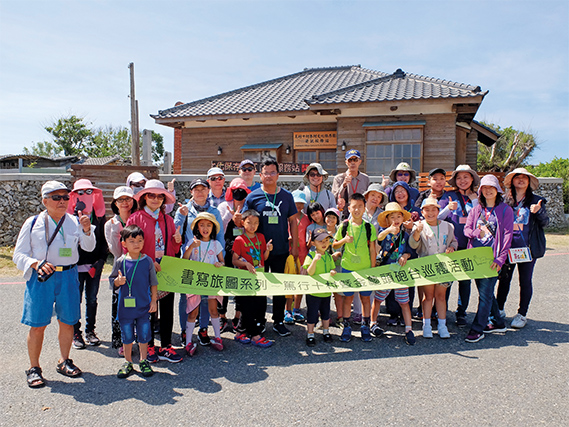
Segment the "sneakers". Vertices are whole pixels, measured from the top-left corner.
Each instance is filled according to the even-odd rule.
[[[376,323],[374,323],[371,327],[371,333],[377,337],[379,337],[383,335],[384,334],[384,330]]]
[[[186,332],[187,331],[183,330],[180,335],[180,337],[182,345],[185,345],[186,343],[186,336],[187,338]]]
[[[263,337],[262,337],[256,341],[254,340],[251,341],[252,345],[257,346],[263,348],[267,348],[273,345],[274,341],[268,340],[267,338]]]
[[[446,325],[442,325],[438,327],[438,333],[440,338],[443,339],[448,339],[450,338],[450,334]]]
[[[422,320],[423,316],[422,309],[420,308],[418,308],[415,312],[413,316],[412,317],[417,320]]]
[[[333,341],[332,337],[330,333],[325,333],[327,334],[323,334],[323,341],[327,343],[329,343],[333,342]]]
[[[387,324],[389,326],[397,326],[398,321],[397,317],[390,317],[389,319],[388,317]]]
[[[198,333],[198,337],[200,345],[205,346],[207,346],[211,344],[211,342],[210,338],[207,333],[207,328],[201,328]]]
[[[133,373],[133,366],[132,362],[125,362],[119,370],[117,374],[118,379],[119,378],[126,378]]]
[[[227,332],[234,333],[233,325],[232,321],[230,321],[226,318],[221,318],[222,324],[221,331],[222,333]]]
[[[409,330],[409,331],[405,333],[405,342],[409,345],[413,345],[416,343],[416,339],[414,335],[412,330]]]
[[[100,339],[97,336],[94,331],[89,331],[91,332],[86,332],[86,343],[91,346],[99,346],[101,343]]]
[[[159,348],[157,352],[159,360],[168,361],[172,363],[178,363],[182,361],[182,357],[175,352],[171,345],[168,346],[164,348]]]
[[[74,334],[73,342],[72,344],[74,349],[85,349],[86,347],[86,345],[81,332]]]
[[[429,339],[433,338],[432,328],[431,325],[429,325],[425,324],[424,326],[423,324],[423,338],[425,338]]]
[[[468,333],[468,334],[465,339],[465,341],[471,343],[475,343],[481,340],[485,337],[483,333],[478,333],[472,330]]]
[[[139,364],[139,368],[141,372],[144,377],[149,377],[155,374],[151,367],[148,361],[146,360],[140,360]]]
[[[287,310],[285,313],[284,322],[286,324],[294,324],[294,319],[292,314],[293,313]]]
[[[307,337],[306,340],[306,345],[309,347],[313,347],[317,344],[316,343],[315,337]]]
[[[351,341],[352,335],[352,330],[351,326],[345,325],[341,335],[340,337],[340,341],[343,342],[347,342]]]
[[[361,336],[361,340],[364,342],[369,342],[373,339],[372,338],[370,331],[370,327],[368,325],[364,324],[365,325],[362,325],[360,330]]]
[[[293,312],[293,316],[294,322],[298,323],[302,323],[302,324],[306,322],[305,316],[303,315],[299,312]]]
[[[462,327],[466,326],[467,322],[466,321],[466,316],[456,315],[456,323],[458,327]]]
[[[156,353],[156,347],[154,346],[150,346],[149,344],[147,354],[147,358],[146,360],[150,363],[157,363],[159,360],[158,356]]]
[[[524,327],[527,323],[527,318],[519,313],[517,313],[515,317],[513,319],[511,323],[511,327],[516,329],[520,329]]]
[[[280,335],[281,337],[285,337],[291,335],[291,332],[285,327],[283,323],[278,323],[273,325],[273,331],[274,331]]]
[[[361,325],[362,323],[362,315],[361,313],[359,314],[355,314],[353,317],[352,323],[357,325]]]
[[[215,338],[211,339],[211,347],[218,351],[222,351],[224,347],[223,348],[223,344],[221,338],[213,337]]]
[[[243,344],[247,344],[251,343],[251,340],[246,334],[242,333],[240,334],[236,334],[234,338],[234,340],[238,342]]]
[[[506,317],[506,313],[505,310],[499,310],[500,317],[503,319],[507,318]]]
[[[191,342],[186,345],[185,349],[188,356],[192,357],[196,352],[198,345],[196,342]]]
[[[507,327],[504,325],[506,324],[498,326],[493,324],[494,323],[490,323],[484,328],[483,332],[484,334],[493,333],[505,332],[507,331]]]

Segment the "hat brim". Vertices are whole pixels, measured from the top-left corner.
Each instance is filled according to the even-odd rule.
[[[397,171],[400,171],[398,170],[409,172],[410,176],[409,183],[411,183],[415,181],[416,177],[416,173],[414,170],[408,169],[410,170],[404,169],[393,169],[390,174],[389,177],[392,182],[397,182],[396,175]]]
[[[305,184],[309,184],[309,176],[308,176],[311,170],[317,170],[318,172],[322,177],[322,183],[326,182],[329,176],[329,175],[323,168],[319,168],[315,166],[313,166],[307,168],[303,177],[303,180]]]
[[[511,188],[511,182],[514,176],[519,175],[523,175],[528,176],[528,177],[530,181],[530,186],[532,190],[532,191],[536,191],[539,187],[539,181],[537,177],[530,173],[526,173],[522,172],[512,171],[505,177],[503,182],[505,187],[507,188]]]
[[[456,184],[456,176],[461,172],[466,172],[470,174],[472,176],[473,180],[473,186],[476,187],[478,186],[480,182],[480,178],[476,172],[477,171],[471,170],[458,170],[453,171],[451,177],[448,181],[449,185],[452,187],[458,188]]]
[[[378,223],[382,228],[386,228],[390,225],[387,221],[387,217],[391,214],[394,213],[399,212],[403,214],[404,218],[403,222],[405,222],[411,219],[411,213],[402,209],[398,210],[393,210],[385,211],[379,214],[378,217]]]
[[[219,222],[217,220],[213,214],[205,212],[202,212],[195,217],[193,221],[192,220],[191,229],[193,230],[196,224],[201,220],[207,220],[213,223],[216,227],[217,234],[221,230]],[[212,236],[212,238],[216,239],[216,236]],[[207,214],[207,216],[205,215],[203,214]]]
[[[381,207],[385,206],[388,202],[389,197],[384,191],[372,189],[373,190],[366,190],[363,195],[367,202],[367,199],[368,195],[372,192],[377,192],[381,194],[382,195],[382,199],[379,205]]]
[[[140,201],[141,197],[148,193],[159,194],[163,194],[165,197],[165,204],[174,204],[176,201],[175,197],[165,189],[151,188],[146,188],[138,192],[134,197],[134,199],[138,202]]]

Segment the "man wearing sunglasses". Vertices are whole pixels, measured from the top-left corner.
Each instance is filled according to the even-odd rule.
[[[353,149],[346,151],[345,162],[348,168],[346,172],[336,175],[333,182],[332,192],[336,198],[338,210],[343,211],[345,219],[349,215],[346,202],[351,195],[355,193],[363,194],[367,189],[370,183],[369,176],[359,171],[359,168],[362,162],[360,151]]]
[[[303,180],[306,185],[303,191],[306,196],[307,202],[303,210],[304,214],[309,204],[316,202],[320,203],[325,211],[331,208],[336,208],[336,201],[332,192],[324,188],[324,183],[328,178],[329,174],[325,171],[320,163],[311,163],[307,168]]]
[[[208,199],[210,203],[214,207],[218,207],[221,203],[225,201],[225,190],[224,186],[225,182],[225,176],[223,170],[217,167],[213,167],[208,170],[207,175],[207,180],[210,185],[210,189]]]
[[[69,357],[74,333],[74,324],[80,319],[80,297],[77,264],[79,257],[79,247],[86,251],[92,251],[96,246],[95,227],[91,225],[89,217],[80,212],[75,216],[66,213],[70,200],[69,191],[63,183],[56,181],[48,181],[41,188],[42,203],[47,209],[41,213],[26,220],[20,231],[14,252],[13,260],[18,269],[22,270],[27,281],[24,299],[24,308],[21,323],[30,326],[27,341],[30,369],[26,371],[28,386],[32,388],[42,387],[46,384],[39,361],[43,343],[45,328],[51,321],[54,305],[59,325],[59,346],[61,354],[56,370],[62,375],[73,377],[81,376],[81,371]],[[38,280],[38,274],[45,275],[44,281]]]
[[[254,182],[254,178],[256,170],[254,162],[248,159],[244,159],[240,164],[238,173],[241,178],[245,181],[249,189],[249,190],[253,191],[261,187],[261,184],[258,182]]]

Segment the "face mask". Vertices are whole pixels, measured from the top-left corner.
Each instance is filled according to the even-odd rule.
[[[140,192],[140,191],[144,189],[144,187],[140,187],[135,186],[131,187],[133,190],[134,195],[135,195]]]
[[[243,189],[239,188],[232,191],[233,197],[236,201],[240,201],[245,199],[247,195],[247,192]]]
[[[93,209],[93,200],[92,196],[88,195],[82,195],[84,196],[77,197],[77,199],[74,211],[77,216],[79,211],[82,211],[83,214],[87,214],[87,215],[91,213]]]

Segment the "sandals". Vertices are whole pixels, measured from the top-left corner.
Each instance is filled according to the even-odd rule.
[[[56,369],[58,373],[59,373],[65,376],[73,378],[79,376],[83,373],[82,372],[78,367],[73,364],[73,360],[71,359],[67,359],[62,362],[58,364]]]
[[[25,372],[27,377],[27,383],[30,388],[40,388],[45,386],[46,382],[42,375],[42,371],[40,367],[33,367]]]

